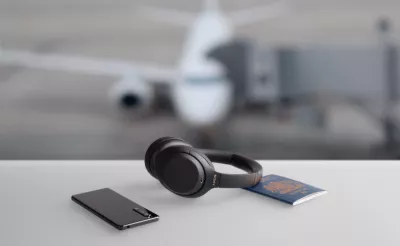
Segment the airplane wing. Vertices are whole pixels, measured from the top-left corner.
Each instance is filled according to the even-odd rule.
[[[167,68],[157,64],[137,63],[133,63],[121,60],[101,59],[59,54],[43,54],[26,51],[14,50],[0,50],[0,64],[13,65],[46,70],[55,70],[71,72],[78,72],[95,75],[124,76],[131,74],[135,74],[146,80],[161,83],[171,83],[175,81],[177,76],[176,70],[171,68]]]

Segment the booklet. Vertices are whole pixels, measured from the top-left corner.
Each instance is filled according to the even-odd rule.
[[[327,191],[301,182],[277,175],[272,174],[270,175],[264,176],[258,184],[252,187],[246,188],[245,189],[259,194],[273,198],[292,205],[296,205],[312,199],[327,193]]]

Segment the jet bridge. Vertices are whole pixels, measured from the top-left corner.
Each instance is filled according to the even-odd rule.
[[[278,103],[282,101],[306,101],[312,98],[337,98],[355,103],[363,107],[373,117],[380,122],[385,132],[386,144],[389,149],[397,149],[398,128],[400,124],[400,117],[394,114],[393,108],[399,104],[400,87],[398,81],[400,66],[398,59],[398,44],[393,41],[388,34],[388,29],[381,23],[378,29],[378,41],[367,45],[318,45],[275,47],[263,47],[249,40],[236,40],[228,44],[221,46],[210,52],[210,56],[224,64],[227,69],[227,76],[234,85],[236,102],[237,106],[253,103]]]

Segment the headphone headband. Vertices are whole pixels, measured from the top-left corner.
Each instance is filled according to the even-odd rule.
[[[261,180],[263,170],[261,165],[257,162],[251,159],[241,155],[222,151],[206,149],[197,149],[209,158],[212,162],[216,162],[224,164],[230,165],[243,170],[247,172],[247,174],[229,174],[216,172],[218,181],[216,186],[222,188],[236,188],[247,187],[255,185]]]
[[[244,156],[227,152],[207,149],[196,149],[182,139],[173,137],[164,137],[156,140],[148,147],[145,157],[145,164],[148,171],[153,177],[159,180],[161,184],[175,194],[187,197],[198,197],[203,195],[213,188],[219,187],[222,188],[244,188],[256,185],[262,179],[262,166],[257,162]],[[213,162],[227,164],[248,172],[244,174],[230,174],[217,172],[213,166]]]

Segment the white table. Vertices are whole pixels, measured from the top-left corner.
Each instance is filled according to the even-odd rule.
[[[50,161],[38,162],[0,162],[0,246],[28,245],[43,246],[74,245],[118,246],[165,245],[177,246],[182,245],[291,245],[295,246],[308,245],[386,245],[400,245],[400,165],[393,162],[320,162],[300,161],[296,162],[272,161],[263,161],[264,174],[274,173],[308,183],[328,190],[328,194],[294,207],[241,189],[214,189],[204,196],[196,199],[183,198],[170,193],[148,174],[142,161],[94,161],[90,162]],[[70,200],[70,195],[105,187],[109,187],[160,215],[160,221],[124,231],[118,231]],[[222,166],[219,170],[230,171],[229,167]]]

